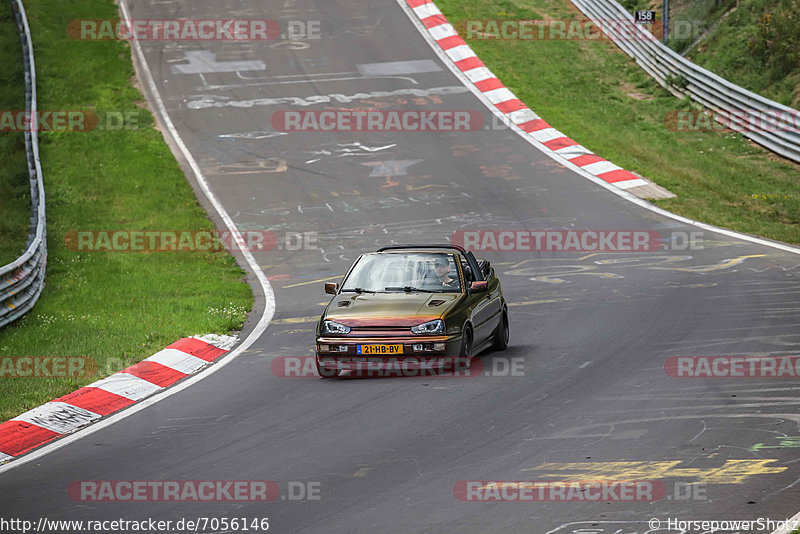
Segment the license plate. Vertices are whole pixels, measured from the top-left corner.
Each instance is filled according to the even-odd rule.
[[[372,355],[378,354],[376,355],[403,354],[403,344],[392,344],[390,345],[358,345],[357,350],[357,354]]]

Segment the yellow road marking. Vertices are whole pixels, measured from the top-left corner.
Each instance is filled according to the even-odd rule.
[[[315,322],[319,320],[319,316],[312,316],[308,317],[302,317],[288,318],[272,320],[270,324],[295,324],[304,323]]]
[[[407,191],[415,191],[424,189],[437,187],[446,188],[455,187],[452,183],[450,184],[429,184],[421,186],[417,186],[407,185],[406,188]]]
[[[291,288],[320,282],[327,281],[333,279],[339,278],[341,275],[334,275],[336,276],[332,276],[315,280],[284,286],[281,287],[283,288]]]
[[[760,255],[748,255],[730,259],[714,265],[690,267],[651,267],[652,269],[665,270],[674,270],[688,272],[708,272],[727,268],[741,263],[746,259],[753,258],[766,257],[765,253]]]
[[[683,461],[637,461],[613,462],[546,463],[534,468],[523,469],[523,471],[536,471],[547,472],[540,477],[569,481],[574,480],[629,480],[660,479],[669,477],[694,478],[699,482],[710,484],[739,484],[751,476],[767,474],[776,474],[787,470],[787,467],[769,467],[765,465],[777,461],[772,459],[760,459],[732,460],[728,459],[722,466],[702,468],[683,468],[677,467]]]
[[[524,306],[536,304],[552,303],[559,302],[568,301],[572,299],[568,298],[555,298],[553,299],[548,299],[518,302],[508,303],[508,307],[517,306]]]
[[[594,256],[601,255],[601,253],[591,253],[582,257],[574,258],[542,258],[532,259],[530,258],[517,263],[511,266],[512,269],[516,268],[525,264],[529,262],[536,261],[542,262],[545,261],[581,261],[590,258]]]

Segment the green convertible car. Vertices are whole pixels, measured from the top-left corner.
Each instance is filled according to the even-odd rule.
[[[316,334],[316,366],[321,377],[336,377],[343,371],[360,371],[400,365],[403,369],[468,367],[472,357],[490,346],[503,350],[508,346],[509,328],[507,308],[500,282],[488,261],[478,260],[461,246],[449,245],[403,245],[384,247],[377,251],[361,255],[346,274],[341,284],[325,283],[325,292],[335,295],[325,309],[318,324]]]

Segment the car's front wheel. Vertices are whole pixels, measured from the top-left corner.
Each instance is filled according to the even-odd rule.
[[[466,360],[466,367],[468,368],[471,364],[473,357],[473,337],[472,330],[470,326],[466,326],[463,333],[462,338],[462,343],[459,358]]]

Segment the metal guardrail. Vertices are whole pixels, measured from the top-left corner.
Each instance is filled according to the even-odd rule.
[[[617,46],[633,58],[649,74],[676,96],[683,97],[687,96],[715,112],[715,120],[724,125],[729,125],[746,137],[776,153],[800,163],[800,129],[798,125],[800,112],[746,90],[694,64],[665,46],[647,30],[634,23],[632,15],[614,0],[571,0],[573,4],[603,30]],[[754,128],[749,125],[753,121],[757,121],[758,127]],[[675,81],[682,78],[680,86],[675,85]]]
[[[12,322],[21,317],[30,310],[38,299],[43,289],[47,255],[46,240],[45,198],[42,172],[39,157],[38,135],[36,126],[24,133],[31,190],[32,212],[30,222],[30,229],[24,253],[14,261],[0,268],[0,327]],[[26,108],[33,120],[34,126],[37,113],[36,77],[31,34],[22,0],[11,0],[22,44],[25,72]]]

